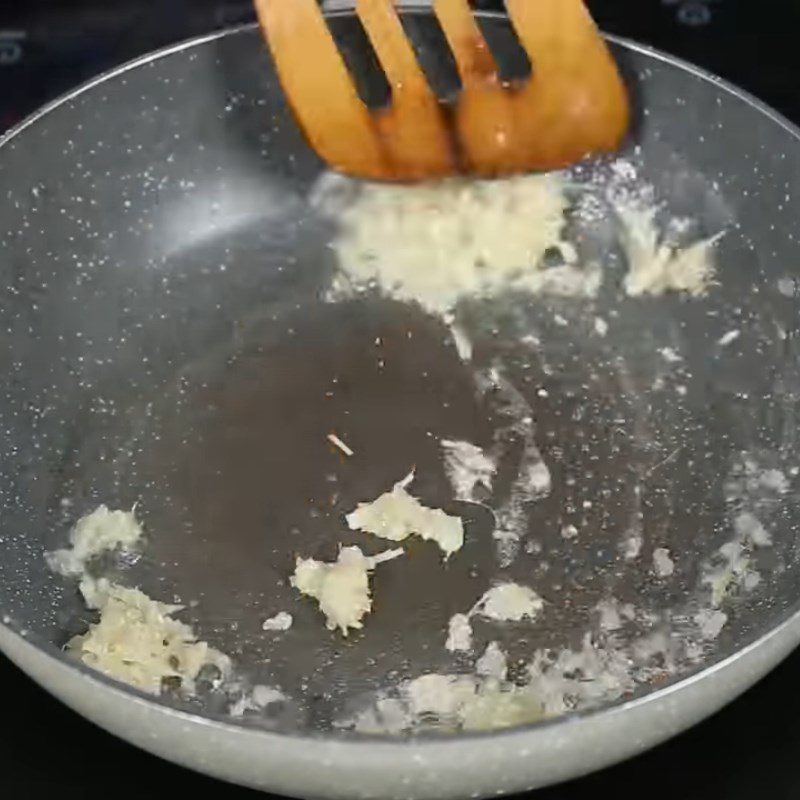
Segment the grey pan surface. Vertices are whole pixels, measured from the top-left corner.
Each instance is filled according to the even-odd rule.
[[[420,489],[432,503],[451,504],[427,433],[484,440],[492,435],[493,409],[481,406],[442,326],[417,310],[373,299],[332,306],[319,300],[333,267],[325,224],[310,213],[305,198],[319,171],[288,117],[257,34],[251,28],[188,43],[120,69],[54,105],[9,135],[0,149],[0,234],[7,291],[0,306],[7,382],[0,407],[6,446],[0,477],[4,515],[0,567],[0,647],[39,682],[86,716],[148,750],[231,781],[301,796],[460,797],[531,788],[586,772],[649,747],[707,715],[749,686],[798,642],[796,513],[790,500],[761,508],[775,541],[756,591],[730,610],[730,623],[703,663],[659,689],[642,686],[634,697],[563,719],[494,735],[382,740],[357,739],[328,730],[341,702],[394,676],[452,668],[438,643],[449,614],[468,605],[496,573],[486,519],[471,518],[463,561],[442,580],[439,562],[427,549],[414,552],[413,565],[387,566],[382,601],[363,637],[345,645],[324,635],[313,608],[297,604],[284,583],[296,552],[330,556],[342,535],[339,514],[402,475],[412,462],[432,476]],[[720,247],[720,285],[707,302],[626,303],[602,297],[592,309],[533,304],[465,309],[487,361],[500,354],[535,411],[542,452],[562,489],[530,513],[551,564],[542,572],[540,558],[520,559],[512,577],[534,574],[544,596],[569,600],[530,644],[558,646],[580,634],[594,604],[609,592],[640,605],[685,611],[702,561],[730,536],[724,481],[743,451],[792,474],[797,383],[793,330],[797,304],[791,292],[800,169],[795,129],[747,97],[706,75],[627,42],[614,45],[635,90],[640,116],[629,152],[673,211],[696,219],[704,235],[729,230]],[[58,648],[88,621],[71,583],[58,581],[45,569],[42,552],[61,543],[74,517],[101,502],[124,508],[139,500],[150,537],[141,561],[108,565],[118,577],[158,595],[199,601],[193,621],[206,638],[231,654],[253,680],[276,683],[299,701],[270,723],[234,723],[219,708],[146,698],[73,664]],[[633,480],[664,464],[645,488],[642,521],[646,552],[639,565],[622,566],[617,547],[631,517]],[[558,536],[564,509],[604,496],[603,518],[580,520],[593,536],[569,548]],[[684,353],[686,394],[651,392],[660,347]],[[381,454],[359,467],[343,466],[325,447],[324,436],[335,427],[359,450]],[[265,615],[290,604],[298,617],[294,636],[268,641],[258,627]],[[645,564],[655,546],[670,546],[679,569],[668,587],[652,582]],[[619,314],[619,329],[606,343],[588,340],[577,321],[613,310]],[[542,333],[551,370],[515,346],[521,333]],[[721,352],[718,339],[731,328],[742,332],[734,350]],[[574,315],[570,334],[550,325],[554,312]],[[537,400],[543,386],[553,403]]]

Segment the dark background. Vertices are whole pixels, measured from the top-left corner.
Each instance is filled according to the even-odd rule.
[[[0,0],[0,132],[46,101],[103,70],[163,45],[253,18],[250,3],[235,0],[30,0],[26,3]],[[679,798],[683,800],[735,800],[760,796],[775,800],[800,798],[800,651],[755,688],[718,715],[684,735],[635,760],[574,783],[537,793],[539,800],[575,800],[606,792],[618,798]],[[47,696],[0,656],[0,683],[3,699],[0,720],[0,797],[17,798],[24,794],[51,792],[62,800],[92,799],[112,791],[116,800],[141,800],[211,791],[218,797],[242,800],[263,796],[205,779],[146,755],[98,730]],[[606,31],[637,39],[699,64],[742,86],[800,124],[800,0],[589,0],[596,18]],[[495,2],[480,2],[480,6],[492,8]]]
[[[0,0],[0,129],[7,127],[46,101],[115,64],[161,46],[211,30],[253,19],[250,0],[26,0]],[[648,43],[701,65],[749,90],[800,122],[800,53],[797,48],[800,31],[800,1],[792,0],[588,0],[597,20],[605,30]],[[477,5],[488,8],[499,6],[498,0],[478,0]]]

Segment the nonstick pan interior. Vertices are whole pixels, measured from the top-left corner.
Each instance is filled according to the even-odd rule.
[[[465,669],[442,645],[449,616],[468,607],[499,576],[532,584],[549,603],[541,625],[507,630],[501,641],[521,658],[540,648],[576,647],[596,620],[596,605],[609,596],[649,611],[654,628],[675,630],[698,609],[702,565],[732,535],[732,513],[754,507],[774,540],[757,565],[761,584],[725,609],[729,622],[697,662],[637,687],[639,695],[731,656],[793,614],[797,598],[796,408],[798,395],[795,271],[800,165],[796,133],[747,99],[680,65],[620,43],[614,49],[634,87],[638,113],[636,131],[624,154],[672,215],[690,217],[702,236],[726,231],[717,248],[718,282],[707,298],[622,299],[618,279],[623,260],[609,226],[575,229],[583,247],[604,254],[608,283],[595,302],[510,297],[463,307],[476,353],[472,366],[460,361],[446,324],[415,307],[372,296],[331,304],[325,294],[336,266],[330,223],[307,200],[322,168],[308,151],[288,113],[257,32],[248,29],[162,54],[97,82],[29,122],[0,147],[0,237],[5,291],[0,302],[4,389],[0,396],[4,454],[0,467],[0,611],[6,624],[52,655],[91,620],[72,583],[48,572],[42,553],[63,545],[71,523],[98,504],[137,509],[148,533],[142,557],[108,563],[108,575],[157,597],[191,604],[185,614],[203,638],[230,655],[245,682],[279,687],[290,699],[276,715],[232,722],[296,733],[328,732],[354,699],[424,673]],[[332,559],[339,545],[364,542],[346,529],[341,515],[403,477],[415,465],[425,502],[465,517],[468,544],[446,567],[430,545],[412,544],[407,557],[382,567],[375,609],[362,632],[346,640],[325,630],[316,607],[299,599],[287,582],[297,554]],[[533,412],[538,446],[551,471],[554,491],[530,508],[528,546],[507,569],[498,565],[486,509],[456,503],[442,471],[439,438],[489,442],[499,422],[497,407],[475,390],[475,375],[496,363]],[[750,464],[785,475],[788,489],[778,498],[758,485],[732,508],[727,488]],[[212,717],[227,718],[228,697],[212,693],[199,701],[157,700]],[[296,620],[285,636],[264,634],[263,619],[289,609]],[[653,575],[653,550],[668,548],[676,569],[665,581]],[[343,460],[325,438],[335,429],[358,454]],[[636,530],[642,537],[640,556],[627,560],[622,546]],[[608,336],[592,335],[597,317],[611,322]],[[582,534],[566,540],[562,529],[573,522]],[[662,357],[665,348],[682,355],[678,366]],[[573,180],[591,180],[587,166]],[[477,630],[483,642],[499,634]]]

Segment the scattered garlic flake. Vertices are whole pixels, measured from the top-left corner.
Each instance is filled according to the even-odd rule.
[[[359,504],[358,508],[346,516],[347,523],[351,530],[360,530],[391,541],[400,542],[412,535],[419,535],[422,539],[435,541],[444,553],[447,558],[462,547],[464,542],[463,522],[459,517],[448,515],[442,510],[429,508],[423,505],[405,490],[415,477],[413,472],[403,480],[397,483],[390,492],[385,493],[372,502]]]
[[[718,341],[718,345],[721,347],[725,347],[739,339],[741,335],[741,330],[731,330],[722,336]]]
[[[467,441],[441,440],[441,446],[443,451],[445,472],[452,486],[456,499],[465,502],[473,502],[477,501],[476,490],[481,486],[487,493],[492,491],[492,482],[497,469],[495,461],[487,456],[481,448]]]
[[[791,298],[796,296],[797,285],[795,277],[782,277],[777,280],[777,289],[783,296]]]
[[[674,348],[668,347],[659,348],[659,352],[667,363],[674,364],[682,362],[683,358]]]
[[[566,540],[572,540],[577,538],[579,534],[578,528],[573,524],[569,524],[561,527],[561,536]]]
[[[643,536],[641,531],[637,527],[626,531],[626,537],[620,542],[620,551],[623,557],[627,561],[632,561],[638,558],[641,552],[643,545]]]
[[[291,578],[291,584],[303,594],[318,601],[320,609],[326,617],[326,625],[329,630],[340,629],[346,637],[350,628],[359,629],[363,627],[362,619],[371,610],[372,604],[369,585],[369,573],[379,564],[403,555],[403,549],[391,550],[373,557],[366,557],[357,546],[341,548],[336,562],[326,563],[311,559],[297,558],[295,573]]]
[[[315,190],[311,203],[338,222],[340,232],[334,244],[341,270],[333,285],[332,297],[345,296],[370,286],[400,301],[415,301],[430,312],[444,316],[464,297],[492,297],[509,290],[558,295],[595,296],[601,280],[599,269],[575,267],[576,252],[562,237],[569,202],[565,194],[563,174],[550,173],[487,181],[455,179],[410,186],[373,183],[360,184],[338,176],[325,175]],[[547,251],[558,251],[564,263],[547,269],[543,262]]]
[[[786,494],[789,490],[790,486],[789,480],[781,470],[777,469],[766,469],[761,472],[758,478],[758,484],[761,489],[780,495]]]
[[[262,624],[262,629],[266,631],[272,631],[281,632],[289,630],[292,626],[293,622],[293,618],[290,613],[282,611],[267,619]]]
[[[671,576],[674,572],[675,567],[670,555],[670,551],[666,548],[656,548],[653,552],[653,568],[657,577],[664,578]]]
[[[147,692],[158,695],[166,679],[174,679],[180,682],[181,691],[189,695],[194,693],[197,676],[205,665],[214,665],[224,678],[230,671],[229,658],[198,639],[192,627],[171,617],[183,606],[163,603],[152,599],[137,589],[126,588],[102,579],[84,578],[79,587],[88,608],[99,611],[99,621],[91,625],[87,633],[71,638],[66,649],[88,665],[116,679]]]
[[[772,539],[771,535],[765,528],[759,519],[752,513],[748,511],[743,511],[733,519],[733,529],[740,541],[748,542],[757,547],[769,547],[772,543]]]
[[[445,323],[448,325],[454,345],[461,361],[465,363],[471,362],[473,355],[473,344],[466,332],[463,328],[455,322],[455,318],[453,314],[447,313],[444,318]]]
[[[608,334],[609,326],[606,320],[600,317],[595,317],[594,322],[594,329],[596,334],[601,337],[604,337]]]
[[[446,642],[446,649],[451,652],[469,652],[472,648],[472,628],[469,616],[470,615],[459,613],[452,616],[448,625],[448,636]]]
[[[544,607],[544,602],[538,594],[528,587],[515,583],[507,582],[496,585],[483,594],[468,613],[459,613],[452,616],[448,624],[448,634],[445,646],[449,652],[469,652],[472,648],[472,632],[471,618],[477,615],[498,622],[512,621],[517,622],[527,619],[532,620],[536,619]]]
[[[709,640],[716,639],[719,635],[727,622],[728,618],[724,612],[716,609],[701,609],[694,617],[695,622],[699,628],[704,639]]]
[[[119,510],[111,511],[104,505],[100,505],[96,510],[80,518],[69,534],[70,547],[49,552],[44,555],[51,570],[65,576],[78,575],[82,574],[88,561],[102,553],[119,549],[127,550],[132,548],[142,536],[142,528],[136,519],[134,509],[128,512]]]
[[[506,582],[495,586],[487,591],[474,606],[472,613],[497,621],[512,621],[517,622],[526,618],[532,620],[536,619],[544,607],[544,603],[540,596],[530,588],[516,583]]]
[[[354,451],[339,437],[334,433],[329,433],[326,438],[329,442],[346,456],[351,457],[355,455]]]
[[[676,248],[665,242],[656,227],[655,218],[657,210],[654,206],[640,207],[621,205],[617,209],[623,230],[622,241],[628,260],[628,271],[624,284],[626,293],[632,297],[647,295],[659,296],[669,292],[684,292],[693,296],[703,296],[713,281],[715,270],[712,250],[722,234],[695,243],[683,249]]]
[[[498,681],[505,681],[507,677],[507,657],[497,642],[491,642],[487,647],[483,654],[476,662],[475,670],[478,676],[491,679]]]

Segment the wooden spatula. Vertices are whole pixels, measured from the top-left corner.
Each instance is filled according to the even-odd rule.
[[[506,0],[508,15],[533,67],[531,77],[522,84],[504,85],[493,57],[466,0],[434,0],[433,8],[454,56],[463,87],[453,109],[445,109],[430,88],[391,0],[356,0],[355,8],[391,87],[391,104],[372,112],[361,99],[316,0],[254,0],[286,97],[313,149],[333,169],[358,178],[405,181],[460,174],[488,176],[562,168],[590,154],[617,150],[628,128],[630,116],[627,93],[615,63],[582,0]]]

